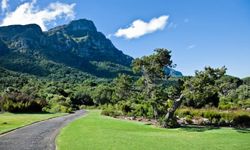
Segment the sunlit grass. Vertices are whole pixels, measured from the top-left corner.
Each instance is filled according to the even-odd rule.
[[[43,120],[50,118],[59,116],[64,115],[63,113],[49,114],[20,114],[6,113],[2,113],[4,114],[0,114],[0,133],[2,133],[13,129],[27,125],[32,123],[35,122]]]
[[[217,129],[205,128],[201,129],[193,128],[165,129],[151,126],[136,122],[120,120],[100,115],[100,111],[90,111],[88,115],[71,123],[62,130],[57,139],[57,143],[59,150],[72,150],[70,149],[79,150],[117,150],[158,150],[169,149],[173,150],[186,149],[192,150],[197,149],[208,149],[215,150],[213,149],[230,150],[246,150],[250,149],[250,130],[245,130],[241,131],[230,128],[223,128]]]

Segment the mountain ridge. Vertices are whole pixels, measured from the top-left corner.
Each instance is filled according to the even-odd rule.
[[[0,27],[0,67],[6,68],[6,69],[18,72],[27,73],[39,76],[48,76],[54,73],[52,68],[60,68],[63,70],[68,70],[69,68],[95,76],[107,78],[114,77],[119,73],[132,73],[130,67],[133,58],[125,54],[114,46],[110,40],[105,37],[102,33],[98,31],[92,21],[84,19],[72,21],[68,24],[55,27],[45,32],[43,32],[39,26],[35,24],[23,25],[15,25]]]

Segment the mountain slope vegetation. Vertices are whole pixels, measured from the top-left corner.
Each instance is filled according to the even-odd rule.
[[[105,78],[113,78],[119,73],[131,73],[130,65],[133,58],[124,54],[113,45],[111,41],[104,36],[101,32],[98,32],[93,22],[85,19],[81,19],[70,22],[69,24],[60,26],[53,28],[46,32],[42,32],[41,28],[37,25],[33,24],[27,25],[15,25],[0,27],[0,66],[6,69],[22,73],[26,73],[32,75],[54,79],[59,79],[64,77],[59,75],[69,74],[74,75],[76,74],[85,77],[91,76]]]

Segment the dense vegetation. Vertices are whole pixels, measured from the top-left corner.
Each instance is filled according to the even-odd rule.
[[[102,114],[116,117],[121,116],[141,117],[155,120],[161,125],[165,127],[175,127],[180,124],[192,124],[234,126],[239,126],[244,127],[250,125],[250,115],[249,111],[250,105],[250,87],[246,79],[242,79],[226,75],[226,67],[216,68],[207,67],[202,71],[197,71],[193,77],[171,77],[168,70],[173,67],[171,57],[171,52],[165,49],[156,49],[155,53],[149,56],[145,56],[134,60],[132,66],[136,74],[132,76],[125,74],[121,74],[113,80],[97,78],[91,78],[80,80],[73,74],[69,74],[64,78],[56,80],[49,78],[38,78],[37,76],[14,72],[1,68],[0,77],[1,86],[0,107],[2,111],[17,112],[71,112],[80,108],[93,107],[98,107],[104,110]]]
[[[218,68],[205,67],[204,71],[196,71],[195,76],[179,78],[174,80],[168,76],[166,69],[161,68],[173,67],[172,66],[170,51],[163,49],[156,49],[155,53],[151,55],[136,59],[133,63],[133,70],[141,73],[141,77],[138,79],[134,79],[130,76],[126,75],[121,75],[116,78],[113,83],[114,90],[113,99],[104,109],[103,114],[113,116],[124,116],[143,117],[157,120],[163,127],[173,127],[178,126],[180,122],[192,124],[193,123],[204,125],[245,126],[250,126],[250,115],[249,111],[250,103],[250,94],[249,85],[244,81],[238,78],[226,75],[226,67]],[[181,107],[185,108],[189,111],[180,115],[180,111],[175,112]]]

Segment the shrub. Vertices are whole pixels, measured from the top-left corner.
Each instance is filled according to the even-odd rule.
[[[221,115],[219,111],[213,110],[207,109],[209,110],[203,111],[201,116],[207,118],[213,123],[213,122],[217,122],[221,117]]]
[[[71,98],[72,105],[76,107],[76,106],[83,105],[91,106],[94,105],[93,99],[92,99],[90,95],[85,93],[78,92],[74,94],[73,98]]]
[[[122,113],[116,109],[111,105],[106,105],[108,106],[105,106],[102,110],[101,114],[104,115],[108,116],[115,117],[122,115]]]
[[[208,120],[207,124],[205,123],[204,125],[210,125],[210,123],[213,125],[226,126],[245,127],[250,127],[250,113],[246,111],[242,110],[234,110],[226,111],[215,109],[191,109],[183,108],[185,109],[181,109],[177,110],[175,114],[180,117],[184,118],[185,116],[186,120],[191,120],[195,118],[207,118]],[[189,123],[192,123],[188,121],[186,121]],[[203,123],[205,122],[201,122],[199,123]]]
[[[129,103],[128,103],[124,102],[126,103],[121,103],[121,109],[124,114],[127,114],[131,112],[132,110],[131,104]]]
[[[68,113],[72,112],[71,102],[70,98],[67,98],[61,95],[59,95],[53,94],[55,95],[51,95],[49,100],[48,101],[48,105],[44,108],[42,109],[45,111],[53,113],[60,112]]]
[[[151,117],[152,119],[153,115],[153,111],[151,107],[149,107],[145,104],[137,104],[134,111],[133,112],[134,115],[136,116],[140,116],[149,117],[150,118]]]
[[[1,97],[0,98],[0,106],[2,111],[15,112],[13,113],[24,112],[41,112],[43,107],[47,105],[47,103],[45,100],[36,98],[28,95],[24,93],[16,92],[12,92],[10,93],[6,93]]]
[[[44,111],[52,113],[62,112],[63,113],[68,113],[72,112],[72,108],[71,107],[67,107],[62,105],[56,104],[58,105],[54,105],[50,108],[45,109],[47,108],[45,108]]]
[[[233,122],[234,126],[241,127],[250,127],[250,116],[248,115],[237,115],[239,116],[235,116],[233,120]]]
[[[187,120],[185,121],[189,124],[192,124],[193,123],[192,118],[192,116],[188,115],[187,115],[185,119]]]
[[[180,117],[184,117],[188,115],[191,115],[190,110],[186,109],[178,109],[175,113],[176,115]]]

